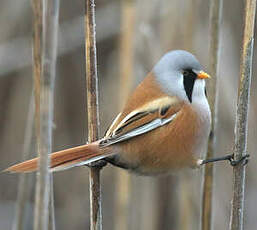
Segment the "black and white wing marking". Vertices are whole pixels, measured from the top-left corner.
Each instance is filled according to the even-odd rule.
[[[100,142],[100,146],[105,147],[117,143],[124,141],[143,134],[165,125],[175,119],[178,111],[174,110],[174,106],[177,102],[176,98],[170,97],[162,97],[150,103],[148,103],[138,109],[133,111],[123,118],[120,122],[113,130],[115,123],[119,118],[122,114],[119,114],[107,132],[105,138]]]

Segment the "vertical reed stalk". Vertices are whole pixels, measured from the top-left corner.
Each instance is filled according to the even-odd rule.
[[[135,9],[135,5],[134,0],[123,0],[122,3],[121,20],[121,24],[122,28],[121,29],[120,52],[120,76],[121,80],[120,87],[121,88],[120,93],[121,96],[120,107],[122,107],[130,92],[132,87],[133,81],[134,72],[133,69],[133,57],[134,53],[133,48],[133,41],[135,17],[136,14]]]
[[[15,220],[14,220],[12,229],[15,230],[21,230],[25,229],[24,226],[25,213],[24,211],[26,207],[26,203],[28,202],[29,194],[30,193],[32,189],[31,185],[31,181],[28,174],[20,174],[19,178],[18,193],[16,211]],[[22,161],[24,161],[28,159],[31,152],[31,146],[33,134],[34,116],[34,95],[32,92],[30,99],[28,114],[25,131],[24,140]]]
[[[120,93],[119,91],[120,97],[119,107],[121,110],[129,94],[132,87],[134,81],[133,60],[133,52],[134,54],[133,43],[134,39],[133,38],[134,33],[135,5],[134,0],[122,0],[121,5],[121,25],[120,48]],[[119,171],[117,174],[116,190],[115,211],[115,215],[114,219],[115,223],[115,230],[127,230],[129,225],[129,209],[131,189],[131,176],[127,172],[123,171]]]
[[[53,179],[53,175],[51,172],[50,177],[50,195],[49,210],[50,210],[49,215],[49,230],[55,230],[56,228],[55,220],[55,216],[54,199],[54,186]]]
[[[252,65],[254,33],[254,25],[256,9],[256,0],[245,0],[244,22],[244,26],[243,35],[241,56],[240,67],[240,79],[238,93],[237,112],[235,128],[235,136],[234,155],[234,159],[238,160],[245,156],[247,151],[247,142],[248,120],[249,101],[250,93],[251,80],[252,70]],[[230,226],[230,230],[243,230],[244,199],[245,187],[245,166],[242,162],[233,168],[233,194],[231,211]]]
[[[34,0],[32,1],[34,16],[34,22],[33,45],[33,58],[34,84],[35,106],[35,122],[36,134],[37,144],[36,149],[39,156],[41,155],[40,146],[39,144],[40,140],[40,96],[41,64],[42,42],[42,4],[41,0]],[[42,218],[41,222],[47,221],[48,215],[48,208],[43,206],[49,202],[43,201],[49,199],[44,198],[44,194],[40,191],[42,186],[41,178],[39,178],[39,172],[37,176],[36,193],[35,216],[34,225],[34,229],[47,229],[48,226],[47,223],[42,223],[43,227],[38,226],[41,218]],[[40,216],[40,209],[46,209],[46,213],[44,216]],[[39,164],[42,165],[42,163]]]
[[[95,19],[95,0],[86,0],[85,11],[85,29],[86,65],[86,73],[87,95],[87,100],[88,122],[88,141],[91,142],[98,140],[99,130],[99,118],[98,95],[98,86],[97,65],[96,42]],[[101,166],[96,164],[90,168],[90,173],[89,177],[90,185],[90,230],[102,230],[102,222],[101,199],[101,195],[100,174]]]
[[[54,87],[56,67],[57,47],[58,21],[59,13],[59,0],[48,0],[40,1],[34,0],[35,23],[34,46],[34,62],[35,84],[36,118],[37,149],[39,157],[39,170],[37,174],[36,194],[35,199],[36,200],[35,209],[34,230],[44,230],[48,229],[48,224],[49,212],[48,208],[50,187],[49,160],[48,154],[51,154],[52,142],[52,131],[53,109],[53,101]],[[53,215],[51,219],[54,219]]]
[[[40,87],[41,71],[41,67],[42,37],[42,5],[41,0],[32,0],[33,11],[34,15],[34,19],[33,38],[33,68],[34,86],[35,106],[35,125],[36,131],[37,143],[39,142],[39,138],[40,132],[39,134],[40,128]],[[38,143],[37,145],[37,151],[38,149]]]
[[[186,173],[181,176],[181,177],[177,186],[177,190],[179,190],[179,196],[175,194],[179,199],[179,209],[177,225],[180,230],[187,230],[193,227],[194,221],[194,202],[192,202],[193,196],[190,190],[193,188],[194,184],[190,175]],[[194,39],[197,27],[197,19],[196,15],[198,15],[201,9],[199,0],[189,0],[184,7],[183,11],[184,15],[183,17],[185,22],[183,28],[183,48],[188,51],[194,53],[195,49],[194,44]],[[181,17],[178,13],[176,21],[179,21]],[[181,37],[177,35],[176,37]],[[179,4],[178,2],[177,0],[177,4]],[[178,23],[177,26],[178,29]]]
[[[199,0],[191,0],[189,1],[188,1],[185,11],[185,23],[183,32],[184,36],[183,37],[184,41],[183,41],[185,49],[191,52],[193,51],[193,47],[194,37],[196,26],[197,25],[196,22],[197,19],[196,14],[200,7]]]
[[[218,96],[218,87],[217,89],[218,81],[218,64],[219,52],[220,28],[222,13],[223,0],[210,0],[210,11],[209,50],[209,71],[212,77],[212,78],[208,83],[208,98],[211,110],[212,118],[211,134],[210,135],[208,145],[208,149],[206,158],[209,159],[213,158],[215,152],[216,138],[216,127],[218,110],[217,106]],[[204,169],[203,193],[201,215],[201,230],[211,230],[212,226],[212,202],[213,180],[213,164],[207,164]]]

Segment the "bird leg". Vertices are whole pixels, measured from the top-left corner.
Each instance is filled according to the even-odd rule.
[[[202,160],[198,160],[197,164],[200,166],[205,164],[214,162],[228,160],[230,162],[231,166],[235,166],[239,164],[240,162],[244,161],[243,164],[244,165],[246,165],[248,162],[250,156],[251,155],[247,154],[241,157],[241,159],[237,160],[234,159],[234,154],[231,154],[221,157],[214,158]]]

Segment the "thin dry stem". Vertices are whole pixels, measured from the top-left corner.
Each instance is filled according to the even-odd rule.
[[[251,81],[252,69],[253,46],[254,28],[255,15],[256,5],[256,0],[245,0],[244,23],[244,31],[243,36],[241,57],[240,66],[240,78],[238,94],[237,115],[236,117],[235,132],[234,159],[237,160],[241,159],[246,154],[247,150],[247,138],[248,118],[249,102]],[[241,163],[234,167],[233,172],[233,195],[231,211],[230,226],[230,230],[243,230],[244,199],[245,187],[245,167],[242,161]]]
[[[209,159],[213,158],[215,150],[216,138],[216,127],[218,110],[217,106],[218,96],[218,90],[217,86],[218,82],[218,68],[219,48],[220,28],[222,13],[223,0],[211,0],[210,11],[210,23],[209,58],[209,70],[212,77],[211,81],[208,82],[208,98],[211,110],[212,118],[212,122],[211,133],[209,138],[207,155],[206,158]],[[202,202],[201,219],[201,230],[210,230],[212,227],[212,202],[213,180],[213,164],[206,164],[204,171],[203,194]]]
[[[41,64],[42,42],[42,4],[40,0],[34,0],[32,1],[34,16],[34,23],[33,46],[33,54],[34,80],[35,102],[35,123],[37,143],[37,149],[36,147],[39,157],[41,152],[39,143],[40,141],[40,92],[41,88],[40,84],[41,76]],[[40,190],[41,190],[40,187],[42,187],[41,182],[38,175],[37,182],[36,200],[35,209],[35,214],[34,229],[40,229],[38,225],[39,222],[43,222],[45,221],[47,222],[48,215],[40,216],[39,215],[40,209],[46,209],[42,205],[39,198],[44,201],[44,194],[42,194]],[[44,225],[41,229],[47,229],[47,224],[44,224]],[[40,221],[41,217],[43,220]],[[48,209],[47,212],[48,214]]]
[[[121,8],[121,27],[120,50],[120,98],[119,107],[121,110],[131,90],[133,83],[134,79],[133,68],[133,55],[134,51],[133,46],[133,42],[135,15],[135,4],[134,0],[123,0]],[[118,171],[117,175],[116,184],[115,183],[116,188],[115,213],[115,218],[114,216],[115,226],[115,230],[127,230],[129,225],[128,226],[129,218],[129,206],[131,198],[130,196],[131,192],[131,176],[127,172],[123,171]]]
[[[180,228],[180,230],[186,230],[193,227],[194,219],[194,205],[192,201],[192,195],[191,190],[193,183],[189,174],[184,174],[179,182],[177,186],[180,191],[179,197],[178,208],[179,211],[177,224]],[[183,10],[184,14],[184,24],[182,32],[183,36],[181,36],[183,39],[183,48],[188,51],[194,53],[194,38],[196,33],[197,25],[197,19],[196,15],[198,15],[201,8],[199,0],[189,0],[185,6]],[[172,21],[180,19],[179,13],[177,16],[173,16],[174,18]],[[173,37],[176,38],[177,36]]]
[[[87,99],[88,121],[88,141],[92,142],[97,140],[99,135],[99,118],[98,95],[98,87],[97,64],[95,26],[95,0],[86,0],[86,4],[85,6],[86,10],[85,21],[85,31],[86,61],[86,72],[87,94]],[[102,228],[101,196],[100,173],[101,167],[96,165],[90,168],[90,173],[89,177],[90,185],[90,229],[93,230],[101,230]]]
[[[24,226],[25,212],[24,212],[26,204],[28,201],[30,193],[32,192],[31,179],[28,174],[20,174],[19,179],[18,192],[17,203],[15,219],[12,224],[14,224],[12,228],[14,230],[20,230],[24,229]],[[24,161],[28,159],[31,152],[31,146],[33,134],[34,118],[34,94],[32,93],[31,95],[27,119],[26,124],[23,149],[22,160]]]
[[[121,24],[122,28],[121,29],[120,52],[120,76],[121,80],[120,87],[121,88],[120,93],[121,98],[120,103],[120,107],[121,109],[128,96],[131,90],[133,81],[133,75],[134,77],[133,70],[133,57],[134,53],[133,46],[133,42],[135,15],[136,14],[135,9],[135,5],[134,1],[130,0],[123,0],[122,3],[122,19]]]
[[[50,177],[50,200],[49,207],[50,211],[49,216],[49,230],[55,230],[56,228],[55,220],[55,216],[54,199],[54,188],[53,179],[53,175],[51,172]]]
[[[39,47],[34,47],[37,51],[34,56],[35,64],[35,78],[36,112],[36,119],[37,149],[39,157],[39,169],[37,175],[37,180],[35,202],[35,209],[34,230],[44,230],[48,229],[48,224],[49,212],[48,208],[50,187],[49,160],[48,154],[51,154],[52,144],[52,131],[53,109],[53,98],[54,86],[56,67],[57,47],[58,21],[59,13],[59,0],[52,1],[48,0],[44,0],[42,6],[40,1],[34,0],[34,8],[36,19],[38,23],[35,27],[41,27],[34,30],[39,33],[33,37],[36,41],[33,43]],[[50,218],[53,220],[54,216]]]
[[[199,10],[199,0],[189,0],[185,8],[185,23],[183,33],[184,33],[183,40],[184,38],[183,44],[184,42],[184,48],[189,51],[192,52],[193,50],[194,35],[196,30],[196,22],[197,18],[195,14],[196,14],[197,10]]]
[[[39,137],[40,125],[40,89],[41,69],[41,64],[42,34],[42,7],[41,0],[32,0],[33,11],[34,15],[33,42],[33,69],[34,85],[35,105],[35,120],[36,136]]]

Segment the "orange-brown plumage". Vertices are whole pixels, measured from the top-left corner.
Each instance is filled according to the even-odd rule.
[[[56,152],[52,154],[51,153],[50,168],[55,168],[59,166],[67,166],[67,164],[69,164],[73,162],[79,162],[84,161],[90,158],[96,157],[102,154],[106,154],[108,152],[99,149],[98,142],[93,143],[76,147]],[[31,172],[37,170],[38,164],[38,158],[35,158],[30,160],[17,164],[6,169],[5,171],[16,172]]]
[[[202,71],[199,63],[192,55],[184,51],[174,51],[165,55],[155,67],[138,86],[129,98],[122,111],[117,117],[106,133],[105,137],[96,142],[74,148],[61,151],[51,154],[51,169],[55,171],[85,164],[101,159],[105,159],[114,165],[129,169],[142,174],[148,175],[164,173],[186,167],[193,167],[197,166],[197,155],[204,153],[210,128],[210,112],[205,93],[205,84],[204,79],[209,76]],[[7,171],[18,172],[27,172],[37,170],[37,158],[31,160],[13,166],[7,169]]]
[[[117,147],[121,153],[119,156],[120,161],[131,165],[133,169],[140,173],[145,174],[163,173],[171,170],[176,170],[185,167],[195,167],[197,152],[194,152],[196,140],[200,131],[200,121],[197,116],[197,113],[191,109],[188,105],[182,103],[180,111],[175,119],[171,123],[142,135],[119,144],[117,144]]]

